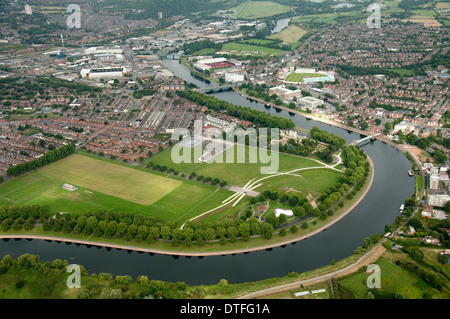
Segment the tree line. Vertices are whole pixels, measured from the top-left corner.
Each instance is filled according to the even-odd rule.
[[[71,154],[75,152],[75,148],[74,144],[70,143],[62,146],[58,149],[50,150],[40,157],[24,163],[11,167],[7,169],[7,176],[16,176],[20,175],[24,173],[54,162]]]
[[[220,100],[212,96],[189,90],[181,91],[176,92],[179,96],[199,105],[206,106],[210,110],[218,112],[225,111],[229,115],[243,120],[252,122],[255,125],[261,127],[285,129],[291,129],[295,127],[295,124],[292,120],[269,114],[265,112],[252,109],[248,107],[244,107],[235,105],[223,100]]]
[[[245,241],[249,240],[251,235],[262,235],[269,240],[273,235],[273,225],[265,222],[261,223],[254,217],[246,218],[238,218],[217,223],[202,222],[196,223],[189,222],[181,229],[172,223],[167,223],[153,217],[138,215],[133,213],[101,210],[80,215],[70,214],[57,214],[51,217],[48,208],[38,205],[26,206],[0,207],[0,231],[5,232],[9,230],[18,231],[23,230],[31,230],[39,222],[45,232],[69,234],[82,234],[88,236],[123,239],[127,241],[135,240],[141,242],[154,243],[158,240],[170,241],[173,246],[178,246],[183,243],[188,247],[194,244],[202,247],[206,241],[218,240],[221,244],[225,244],[227,240],[234,242],[239,238]]]

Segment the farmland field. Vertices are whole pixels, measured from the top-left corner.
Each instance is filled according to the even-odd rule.
[[[256,19],[261,18],[268,17],[279,14],[288,12],[290,8],[287,6],[270,1],[247,1],[234,9],[235,11],[235,17],[239,19]]]

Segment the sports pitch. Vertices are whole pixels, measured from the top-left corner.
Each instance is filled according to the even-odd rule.
[[[304,78],[324,77],[325,75],[317,73],[291,73],[286,77],[286,81],[289,82],[304,82]]]
[[[98,159],[78,154],[75,154],[0,184],[0,205],[29,205],[36,204],[48,206],[53,213],[61,212],[84,213],[91,211],[113,209],[117,211],[131,212],[159,218],[164,221],[179,224],[220,204],[226,197],[230,196],[232,192],[201,183],[192,181],[173,178],[146,170],[136,169],[130,165],[118,164],[111,161]],[[66,183],[78,186],[77,190],[69,191],[60,187]]]

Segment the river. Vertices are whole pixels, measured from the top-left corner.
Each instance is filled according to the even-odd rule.
[[[178,257],[129,251],[125,250],[90,247],[82,245],[52,242],[41,240],[16,240],[0,241],[0,256],[7,254],[17,257],[25,253],[41,255],[41,260],[50,261],[57,258],[85,266],[88,271],[96,273],[107,272],[117,275],[130,275],[135,278],[140,275],[146,275],[151,279],[169,281],[183,281],[190,285],[218,283],[222,277],[232,283],[254,281],[287,275],[290,271],[300,273],[323,266],[350,256],[357,247],[363,245],[363,239],[375,233],[383,233],[385,224],[391,225],[399,214],[399,206],[414,193],[415,179],[408,176],[408,170],[412,168],[411,163],[400,151],[376,139],[361,146],[374,163],[375,175],[372,187],[358,206],[340,221],[319,234],[299,242],[276,248],[243,254],[205,257]],[[284,111],[266,107],[262,104],[250,101],[233,91],[214,94],[217,98],[292,119],[300,127],[307,129],[316,126],[343,137],[349,142],[360,138],[359,134],[312,120]],[[214,85],[205,83],[192,77],[189,71],[176,60],[165,60],[164,63],[178,76],[201,87]]]

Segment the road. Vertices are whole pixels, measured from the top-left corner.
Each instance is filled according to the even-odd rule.
[[[134,54],[131,49],[128,45],[124,45],[122,48],[124,53],[124,55],[131,65],[132,67],[132,75],[131,77],[134,81],[140,90],[142,90],[142,87],[138,80],[136,76],[137,68],[134,58]]]

